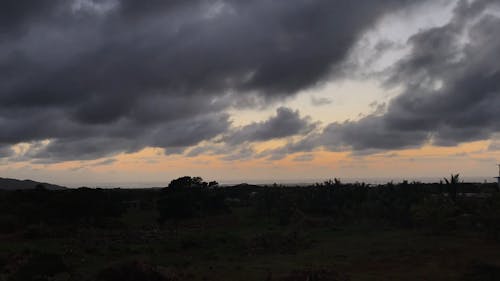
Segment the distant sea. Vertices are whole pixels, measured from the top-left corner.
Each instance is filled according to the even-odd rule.
[[[317,183],[321,183],[329,179],[327,178],[323,178],[321,179],[285,180],[273,179],[254,180],[248,179],[219,181],[220,185],[224,186],[235,185],[243,183],[259,185],[271,185],[275,183],[280,185],[289,186],[294,186],[307,185]],[[141,188],[164,187],[168,185],[168,182],[111,182],[107,183],[67,183],[66,186],[73,188],[84,186],[94,188]],[[426,177],[404,178],[400,178],[396,177],[392,178],[387,178],[383,177],[379,178],[341,178],[340,179],[342,183],[350,183],[363,182],[369,184],[384,184],[389,182],[398,183],[402,182],[406,179],[408,182],[437,183],[444,178],[442,177]],[[481,177],[461,177],[462,181],[470,183],[476,183],[493,182],[497,181],[492,177],[485,176]]]

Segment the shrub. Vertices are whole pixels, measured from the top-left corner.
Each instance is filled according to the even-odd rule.
[[[457,218],[459,213],[459,209],[453,200],[448,198],[439,196],[440,197],[430,197],[425,199],[420,203],[414,205],[411,210],[415,224],[419,226],[428,227],[435,231],[449,230],[455,228]]]

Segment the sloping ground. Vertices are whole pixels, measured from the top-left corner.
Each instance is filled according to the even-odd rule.
[[[45,188],[49,190],[62,190],[67,188],[62,186],[47,183],[43,183],[30,180],[21,180],[6,178],[0,178],[0,190],[5,190],[9,191],[16,190],[24,190],[35,189],[38,185],[42,185]]]

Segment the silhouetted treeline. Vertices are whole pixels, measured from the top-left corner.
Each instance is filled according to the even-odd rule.
[[[312,216],[329,217],[338,225],[362,222],[372,222],[401,227],[424,227],[436,230],[442,230],[463,227],[492,231],[497,232],[494,221],[500,222],[500,198],[493,184],[481,184],[483,185],[458,183],[453,187],[454,193],[447,192],[451,187],[441,184],[409,183],[405,182],[398,184],[389,183],[384,185],[348,184],[327,182],[305,187],[267,187],[255,192],[255,197],[252,204],[255,210],[264,217],[271,218],[282,224],[290,224],[294,214],[301,213]]]
[[[178,223],[184,220],[228,213],[239,208],[247,208],[253,216],[285,226],[310,217],[328,218],[334,225],[342,225],[368,222],[380,225],[426,228],[438,231],[460,228],[483,230],[496,235],[500,232],[500,198],[495,184],[468,184],[459,182],[452,174],[451,180],[446,183],[427,184],[416,182],[389,183],[381,185],[370,185],[362,183],[344,184],[337,179],[308,186],[295,187],[242,185],[221,187],[215,182],[205,182],[199,177],[184,177],[174,180],[164,189],[108,189],[98,189],[82,188],[73,190],[51,191],[40,189],[26,191],[0,192],[0,232],[10,232],[34,224],[44,224],[58,226],[102,226],[106,220],[120,217],[128,210],[135,208],[155,211],[155,219],[161,226],[168,222]]]
[[[63,226],[78,225],[96,225],[102,222],[108,218],[119,217],[126,211],[125,197],[122,193],[111,190],[100,189],[80,188],[81,189],[58,191],[50,191],[41,189],[20,191],[8,191],[0,192],[0,231],[5,232],[12,231],[31,224],[65,225]]]

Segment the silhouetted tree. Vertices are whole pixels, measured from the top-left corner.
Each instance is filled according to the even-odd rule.
[[[173,180],[169,183],[168,188],[171,189],[178,189],[195,188],[199,188],[208,187],[208,183],[204,182],[202,178],[200,177],[195,177],[185,176]]]
[[[458,185],[460,182],[459,178],[459,174],[451,174],[450,179],[444,178],[448,188],[448,192],[451,199],[455,201],[457,196],[457,189]]]
[[[205,182],[201,177],[193,177],[185,176],[180,178],[172,180],[167,188],[165,188],[164,196],[158,201],[157,206],[159,214],[159,222],[163,223],[167,221],[173,221],[175,225],[178,225],[179,221],[185,219],[219,213],[224,213],[230,211],[225,202],[225,195],[217,190],[207,188],[217,186],[218,182],[214,181],[209,183]]]

